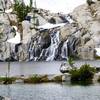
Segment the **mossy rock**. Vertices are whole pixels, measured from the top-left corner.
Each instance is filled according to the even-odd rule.
[[[0,77],[0,82],[3,84],[11,84],[17,79],[13,77],[11,77],[7,78],[9,77]]]
[[[51,80],[54,82],[62,82],[62,75],[58,76],[56,76]]]
[[[41,78],[36,76],[31,77],[26,79],[24,79],[24,83],[40,83]]]
[[[38,75],[33,75],[33,76],[26,79],[24,79],[24,83],[37,83],[48,82],[49,81],[47,75],[42,75],[44,76]]]
[[[42,76],[40,82],[49,82],[48,76],[47,75],[43,75],[45,76]]]

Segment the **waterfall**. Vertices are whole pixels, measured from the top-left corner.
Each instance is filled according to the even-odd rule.
[[[68,38],[64,43],[61,50],[61,55],[62,59],[68,59]]]
[[[31,40],[33,41],[30,41],[30,46],[28,51],[29,53],[29,60],[38,61],[47,61],[62,60],[67,60],[69,55],[70,56],[71,56],[76,54],[77,52],[77,45],[79,40],[75,36],[67,37],[67,39],[63,42],[60,37],[60,31],[56,29],[51,29],[53,30],[46,30],[44,33],[44,31],[41,33],[37,35],[36,36],[36,37]]]
[[[60,31],[55,29],[52,29],[52,30],[48,32],[48,34],[50,37],[50,41],[51,41],[49,46],[47,48],[43,48],[42,44],[44,41],[42,38],[43,34],[36,37],[33,41],[32,43],[32,40],[30,46],[29,50],[30,54],[29,52],[30,58],[28,59],[35,61],[42,61],[43,60],[48,61],[52,61],[58,59],[67,59],[68,57],[68,41],[69,43],[68,39],[63,43],[61,47],[60,46],[62,42],[61,43],[60,35]]]
[[[51,44],[49,48],[47,48],[48,55],[46,59],[46,61],[53,61],[55,57],[55,55],[56,55],[58,51],[58,47],[60,42],[60,35],[59,37],[60,32],[59,31],[55,31],[50,34],[51,38]]]

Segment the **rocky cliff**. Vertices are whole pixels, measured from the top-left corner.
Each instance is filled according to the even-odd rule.
[[[4,2],[2,7],[2,2],[0,5],[0,60],[3,61],[7,61],[10,57],[10,60],[15,61],[46,61],[61,60],[65,60],[70,56],[77,58],[84,59],[94,59],[95,55],[95,47],[99,47],[100,41],[100,27],[99,29],[100,23],[100,1],[95,2],[95,3],[90,6],[86,4],[80,6],[76,8],[75,9],[72,13],[66,15],[58,13],[59,14],[50,13],[49,11],[41,9],[37,9],[36,13],[35,14],[36,18],[35,22],[36,21],[38,25],[37,27],[45,24],[49,22],[50,23],[54,24],[65,23],[65,25],[61,27],[57,27],[50,29],[42,29],[34,28],[33,12],[34,11],[29,12],[26,17],[27,18],[21,22],[18,22],[18,17],[14,11],[13,11],[9,13],[5,13],[3,10],[4,6],[6,10],[11,8],[13,4],[7,0],[6,5]],[[8,40],[11,39],[15,38],[17,34],[16,32],[20,33],[21,38],[21,42],[19,43],[9,43]],[[19,30],[15,30],[13,26],[16,26]],[[30,19],[30,21],[26,19],[31,18]]]

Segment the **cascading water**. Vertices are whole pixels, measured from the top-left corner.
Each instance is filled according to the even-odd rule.
[[[71,56],[76,54],[77,52],[77,47],[79,40],[74,36],[69,37],[64,41],[62,41],[61,37],[60,39],[61,34],[60,36],[60,31],[56,29],[51,29],[53,30],[48,30],[50,31],[46,30],[46,33],[45,35],[45,33],[45,32],[41,33],[34,38],[33,38],[31,42],[30,40],[30,46],[28,50],[29,54],[29,58],[28,58],[29,60],[38,61],[46,61],[61,60],[67,60],[69,55],[70,56]],[[46,35],[47,36],[44,39],[43,37]]]
[[[75,35],[76,31],[72,34],[73,31],[79,28],[76,20],[74,19],[72,15],[68,14],[69,15],[58,14],[57,17],[50,14],[50,18],[51,17],[55,19],[57,23],[54,25],[51,24],[46,21],[49,20],[49,14],[46,10],[46,13],[45,10],[38,10],[40,11],[36,14],[39,21],[40,27],[42,24],[42,28],[33,29],[33,26],[31,26],[32,20],[29,21],[28,18],[24,18],[26,19],[22,22],[22,27],[18,27],[19,29],[19,31],[23,31],[23,36],[21,33],[22,39],[21,44],[11,45],[11,50],[7,48],[9,48],[9,46],[7,42],[7,39],[13,38],[15,34],[11,32],[11,27],[7,27],[11,25],[9,25],[9,20],[6,14],[1,14],[1,15],[2,23],[1,23],[0,22],[1,28],[1,29],[6,36],[3,36],[2,38],[3,42],[0,43],[0,48],[1,46],[0,53],[0,60],[1,60],[5,61],[9,56],[9,52],[11,52],[11,57],[15,59],[17,61],[45,61],[62,60],[67,60],[68,56],[75,54],[73,55],[75,55],[77,51],[78,39],[76,38],[79,38],[77,34],[81,33],[80,32],[76,34]],[[14,24],[17,25],[16,22],[18,20],[15,20],[17,16],[14,16],[17,14],[10,13],[12,14],[8,13],[12,23],[14,20]],[[9,1],[10,0],[6,0],[6,2],[8,6],[4,5],[6,7],[4,8],[8,9],[12,6],[11,5]],[[67,34],[69,31],[71,35],[70,39],[64,40],[67,38]],[[0,2],[1,6],[0,7],[1,11],[3,11],[2,2]],[[29,15],[31,19],[31,14],[33,17],[33,13],[29,13],[28,16],[29,18]],[[71,36],[74,34],[75,36],[75,38]],[[4,0],[1,0],[3,3],[4,4]],[[68,28],[68,31],[64,30]],[[44,15],[48,15],[47,17]],[[63,27],[64,25],[64,28],[60,28]],[[45,21],[42,21],[43,19]],[[3,23],[6,23],[4,24],[2,24]],[[5,25],[6,24],[7,24],[7,26]],[[59,26],[59,31],[58,29]],[[46,22],[47,24],[45,24]],[[68,27],[67,25],[68,23]],[[4,25],[4,27],[2,26]],[[44,29],[43,27],[44,25]],[[42,17],[42,20],[41,19]],[[63,33],[60,33],[61,32]]]
[[[62,47],[61,54],[62,59],[68,59],[68,38],[64,43]]]
[[[31,51],[30,55],[31,59],[35,60],[33,61],[38,61],[38,59],[40,55],[41,49],[41,44],[40,46],[41,42],[41,37],[37,37],[34,42],[34,43],[31,48],[30,53]]]
[[[59,30],[56,28],[52,28],[54,29],[43,30],[39,31],[35,36],[33,36],[29,44],[30,45],[26,47],[29,47],[27,53],[29,55],[28,58],[29,56],[28,60],[31,61],[46,61],[61,60],[66,60],[68,59],[69,51],[70,49],[71,51],[72,52],[73,52],[75,45],[74,46],[76,39],[74,39],[72,40],[74,41],[70,41],[73,39],[70,39],[69,38],[64,41],[59,37],[61,37],[60,30],[59,28]],[[70,20],[69,23],[71,23]],[[71,19],[70,17],[69,19]]]
[[[48,61],[52,61],[59,58],[57,58],[58,54],[62,59],[67,59],[68,57],[68,47],[67,46],[68,40],[67,40],[61,45],[63,45],[60,49],[59,47],[61,43],[60,35],[60,31],[56,29],[52,29],[52,30],[48,32],[48,34],[50,37],[50,44],[47,48],[43,48],[42,43],[44,40],[43,41],[41,36],[43,36],[43,34],[35,37],[38,37],[36,38],[35,38],[33,42],[31,40],[30,49],[29,47],[30,56],[30,60],[37,61],[43,60]],[[59,49],[61,51],[59,54]]]
[[[56,55],[58,51],[58,47],[60,42],[60,35],[59,37],[60,32],[58,31],[53,30],[55,31],[50,34],[51,38],[51,44],[49,48],[47,48],[47,51],[48,55],[46,59],[46,61],[53,61],[55,57],[55,55]]]

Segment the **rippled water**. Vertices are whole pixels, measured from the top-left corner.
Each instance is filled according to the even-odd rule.
[[[31,85],[23,84],[25,85],[17,84],[15,86],[15,84],[7,86],[5,85],[0,85],[0,95],[10,97],[11,99],[12,100],[100,100],[100,84],[93,85],[87,86],[73,85],[75,86],[70,85],[58,84],[51,83],[47,83],[45,84],[41,84]]]

